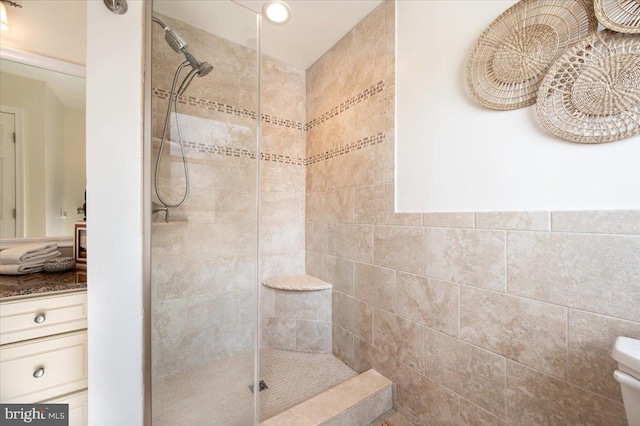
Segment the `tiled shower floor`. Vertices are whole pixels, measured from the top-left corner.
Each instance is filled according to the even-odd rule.
[[[222,360],[185,372],[156,379],[152,386],[152,398],[153,426],[171,425],[206,426],[244,426],[252,424],[252,395],[247,386],[252,382],[253,368],[252,352]],[[262,348],[260,352],[261,379],[265,381],[269,389],[260,392],[260,418],[264,420],[355,376],[356,373],[331,354],[317,354],[293,352]]]

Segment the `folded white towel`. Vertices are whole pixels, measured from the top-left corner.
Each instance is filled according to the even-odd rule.
[[[38,263],[15,264],[4,264],[0,265],[0,275],[22,275],[40,272],[43,271],[43,266],[44,262],[36,262]]]
[[[51,259],[56,258],[61,256],[61,252],[56,250],[47,253],[41,254],[35,254],[32,256],[30,256],[28,261],[20,263],[18,264],[33,263],[44,263],[44,261]]]
[[[43,256],[53,252],[56,252],[58,247],[56,243],[46,243],[44,244],[27,244],[14,247],[0,251],[0,264],[6,265],[7,264],[19,264],[36,260],[36,261]]]

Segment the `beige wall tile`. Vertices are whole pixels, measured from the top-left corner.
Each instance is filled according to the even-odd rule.
[[[510,293],[522,296],[630,320],[640,321],[640,260],[640,237],[542,233],[514,233],[508,234],[508,285]]]
[[[285,225],[289,227],[298,227],[304,222],[305,202],[305,198],[304,194],[287,192],[271,192],[261,191],[260,202],[260,224],[276,224]],[[255,216],[255,193],[249,193],[242,197],[247,200],[242,203],[248,207],[241,208],[240,212],[250,210]],[[238,208],[232,208],[230,212],[225,215],[230,219],[237,216]],[[223,200],[225,206],[233,203],[231,195]],[[251,215],[245,212],[244,217],[251,217]],[[217,212],[218,218],[224,214]],[[224,206],[217,206],[217,211]]]
[[[424,342],[423,327],[417,324],[380,309],[374,307],[374,336],[373,345],[410,367],[419,371],[424,371]]]
[[[312,251],[306,251],[305,273],[320,279],[322,280],[325,269],[325,259],[326,255]]]
[[[280,223],[265,223],[260,226],[260,249],[263,254],[278,254],[289,253],[298,250],[303,250],[305,247],[305,236],[304,234],[305,228],[302,223],[291,222],[291,227]]]
[[[296,339],[297,335],[296,330],[297,321],[294,319],[289,319],[269,318],[261,329],[261,344],[265,347],[294,351],[296,350]]]
[[[355,110],[350,108],[331,118],[324,123],[324,150],[327,151],[346,145],[355,141]]]
[[[385,147],[385,182],[389,183],[395,181],[395,144],[393,139],[387,138],[384,143]]]
[[[305,250],[297,250],[280,254],[268,254],[262,253],[260,257],[260,279],[265,280],[285,276],[298,275],[304,273],[305,269]],[[253,261],[249,258],[249,262]]]
[[[557,232],[575,232],[594,233],[617,234],[640,234],[640,210],[614,210],[610,211],[568,211],[552,212],[552,231]]]
[[[354,191],[354,222],[364,224],[384,224],[386,219],[385,204],[385,185],[375,185],[356,188]]]
[[[423,226],[428,227],[460,228],[474,228],[474,213],[423,213]]]
[[[338,224],[333,227],[330,236],[330,253],[340,257],[365,263],[373,263],[373,257],[374,231],[372,226],[360,225],[346,225]]]
[[[506,422],[464,399],[465,398],[460,398],[460,426],[507,426]]]
[[[325,212],[325,221],[331,223],[353,223],[354,209],[354,194],[352,189],[344,189],[325,193],[325,204],[324,208]]]
[[[304,70],[300,70],[290,65],[267,56],[263,56],[262,62],[261,83],[261,105],[262,113],[277,117],[286,118],[298,122],[304,122],[306,117],[306,108],[305,104],[306,90],[306,80]]]
[[[534,212],[479,212],[475,213],[475,227],[479,229],[492,229],[521,230],[546,231],[550,230],[550,213],[543,211],[536,211]]]
[[[211,295],[207,294],[188,298],[186,315],[187,320],[185,332],[189,333],[196,333],[212,327],[218,327],[240,321],[239,314],[238,302],[232,293]]]
[[[324,122],[312,128],[307,130],[306,135],[306,154],[307,158],[322,154],[325,150],[324,143]]]
[[[325,280],[333,285],[333,289],[342,293],[349,295],[353,295],[354,291],[353,286],[354,288],[353,276],[354,262],[349,260],[344,259],[331,256],[327,256],[325,260]]]
[[[437,330],[458,337],[459,319],[459,285],[420,276],[399,272],[397,276],[396,291],[396,310],[397,314]]]
[[[475,403],[497,416],[504,417],[505,413],[505,391],[506,366],[504,358],[428,328],[424,328],[425,354],[425,375],[436,382],[445,386]]]
[[[355,369],[354,366],[354,335],[336,324],[336,322],[332,322],[332,351],[335,356],[350,367]]]
[[[156,341],[169,338],[176,338],[184,334],[187,326],[187,298],[154,302],[152,309],[152,340]]]
[[[318,304],[318,292],[312,292],[291,291],[281,290],[276,292],[275,297],[275,317],[283,319],[317,320]]]
[[[376,226],[374,233],[374,263],[377,265],[413,273],[424,274],[424,229],[416,227],[404,227]]]
[[[438,279],[499,291],[505,291],[505,233],[501,231],[488,231],[452,229],[426,228],[426,275]]]
[[[461,290],[460,309],[460,338],[463,340],[560,378],[566,378],[566,353],[567,339],[566,332],[567,310],[561,307],[463,286]]]
[[[565,382],[532,370],[517,363],[509,361],[507,367],[507,421],[511,424],[524,425],[564,425],[627,426],[623,405]]]
[[[365,372],[372,368],[389,379],[390,380],[394,380],[397,366],[397,360],[379,349],[356,337],[354,344],[354,370],[359,373]]]
[[[331,322],[313,321],[306,321],[298,320],[296,327],[296,334],[297,338],[296,343],[296,350],[300,352],[327,353],[332,353],[332,327]]]
[[[366,137],[372,136],[384,132],[385,120],[385,113],[384,94],[381,92],[357,104],[355,108],[355,140],[360,140]],[[371,61],[369,66],[373,67],[373,61]]]
[[[414,416],[423,424],[438,426],[454,426],[458,425],[459,413],[459,399],[454,393],[430,380],[416,371],[399,363],[397,371],[396,394],[396,401],[399,406],[409,412]]]
[[[317,296],[318,300],[317,317],[317,321],[332,321],[332,290],[324,290],[316,291]]]
[[[371,305],[367,304],[347,295],[333,291],[334,321],[338,325],[351,333],[370,343],[374,342],[372,333],[373,321],[373,314]]]
[[[391,312],[395,312],[396,271],[392,269],[387,269],[359,263],[355,263],[354,274],[354,296],[363,301]]]
[[[288,156],[292,158],[306,158],[306,136],[304,131],[270,123],[264,122],[261,125],[261,130],[260,147],[262,152]]]
[[[569,310],[569,332],[568,381],[612,399],[622,402],[619,383],[613,377],[613,373],[617,366],[617,362],[612,359],[611,352],[617,337],[623,336],[640,339],[640,324],[636,323],[579,311]]]
[[[372,147],[367,147],[323,161],[317,164],[326,164],[327,172],[327,189],[331,190],[338,189],[358,187],[372,185],[374,180],[373,175],[374,169],[373,165],[374,161]]]

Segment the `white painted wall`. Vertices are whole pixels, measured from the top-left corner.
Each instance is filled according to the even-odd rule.
[[[77,215],[77,208],[82,206],[84,202],[84,192],[86,188],[86,124],[85,111],[67,108],[64,115],[64,135],[65,139],[64,144],[65,159],[64,180],[64,208],[67,212],[68,216],[65,222],[65,230],[63,235],[73,235],[74,229],[74,223],[82,219],[82,215]]]
[[[65,186],[64,182],[65,168],[64,135],[64,112],[65,108],[53,91],[45,83],[45,138],[44,142],[45,158],[45,177],[46,221],[46,236],[65,236],[65,221],[60,214],[64,203],[64,192]]]
[[[45,199],[45,83],[11,74],[2,73],[0,79],[1,83],[0,92],[0,104],[21,109],[24,111],[22,132],[24,183],[25,192],[24,197],[24,237],[43,237],[46,233],[45,210],[46,206]]]
[[[625,209],[640,208],[640,136],[608,144],[580,145],[560,140],[547,133],[538,122],[534,107],[504,112],[489,110],[478,105],[467,95],[464,81],[466,58],[475,41],[490,22],[516,1],[511,0],[397,1],[397,117],[396,154],[397,210],[402,212],[417,211],[472,211]]]
[[[87,1],[87,152],[88,256],[89,400],[89,424],[93,426],[141,425],[143,421],[143,238],[142,204],[143,100],[143,18],[144,2],[140,0],[128,0],[129,11],[124,15],[117,15],[109,11],[102,1]]]
[[[88,1],[68,0],[30,0],[28,1],[19,1],[22,8],[6,6],[10,30],[2,33],[2,46],[16,49],[78,64],[86,64],[86,11]]]

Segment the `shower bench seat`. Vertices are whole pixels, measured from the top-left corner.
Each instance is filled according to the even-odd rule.
[[[332,284],[308,275],[297,275],[276,278],[264,281],[261,293],[260,307],[261,317],[261,346],[269,348],[302,352],[325,353],[332,353]]]

